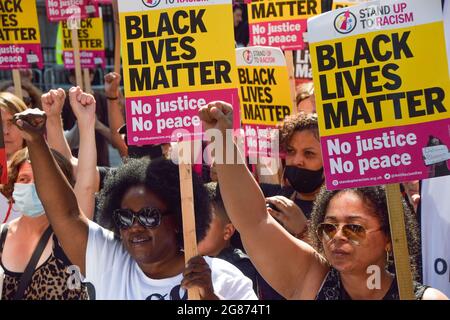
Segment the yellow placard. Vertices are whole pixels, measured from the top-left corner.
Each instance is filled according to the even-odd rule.
[[[80,51],[88,50],[99,51],[105,50],[104,38],[103,25],[103,20],[100,16],[96,18],[89,18],[81,20],[80,29],[78,29],[78,37],[79,41]],[[71,32],[73,31],[69,29],[65,20],[61,22],[62,33],[61,31],[62,42],[62,46],[63,50],[73,50]]]
[[[0,45],[7,44],[13,44],[17,45],[24,44],[40,44],[40,37],[38,20],[36,6],[36,1],[0,1]]]
[[[234,34],[230,23],[230,28],[223,26],[219,21],[232,21],[232,11],[229,4],[204,5],[199,4],[189,7],[167,7],[161,10],[152,10],[136,12],[120,12],[121,44],[122,42],[125,93],[128,98],[134,97],[151,96],[184,92],[224,89],[232,89],[237,87],[236,67],[234,51],[229,49],[228,43],[234,43]],[[226,44],[223,49],[219,43]]]
[[[243,124],[254,124],[274,126],[284,120],[284,118],[292,113],[292,103],[290,98],[288,76],[286,67],[238,67],[238,76],[240,83],[239,95],[241,104],[241,119]]]
[[[450,118],[450,100],[446,94],[450,88],[446,54],[442,21],[438,22],[362,34],[314,43],[310,43],[317,106],[321,136],[325,136],[398,126],[416,124]],[[384,20],[375,20],[380,24]]]
[[[322,5],[321,0],[288,0],[284,1],[266,0],[252,0],[252,2],[248,4],[248,16],[250,24],[260,22],[283,21],[301,19],[306,19],[322,12]]]
[[[343,8],[351,6],[358,4],[358,2],[340,1],[333,1],[332,10]]]

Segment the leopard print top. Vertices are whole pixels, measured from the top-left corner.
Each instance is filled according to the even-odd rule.
[[[45,262],[34,271],[29,287],[25,290],[23,300],[85,300],[89,299],[88,293],[85,285],[81,283],[72,281],[74,277],[74,271],[70,266],[72,265],[58,243],[57,236],[53,235],[54,246],[51,254]],[[0,263],[5,272],[5,276],[3,286],[2,299],[8,300],[12,300],[18,288],[19,280],[23,273],[18,273],[9,271]],[[0,253],[0,262],[1,260],[1,251]],[[4,247],[2,242],[1,247]]]

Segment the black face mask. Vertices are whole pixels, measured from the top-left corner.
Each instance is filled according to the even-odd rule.
[[[323,167],[316,171],[309,170],[300,168],[296,166],[286,166],[284,173],[284,178],[288,180],[289,184],[298,192],[303,193],[310,193],[314,191],[320,187],[324,183],[323,171]]]

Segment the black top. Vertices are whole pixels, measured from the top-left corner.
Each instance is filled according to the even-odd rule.
[[[342,284],[339,273],[335,268],[331,268],[319,292],[316,297],[316,300],[352,300],[348,293],[346,291]],[[395,276],[391,286],[386,294],[382,300],[399,300],[399,292]],[[414,281],[414,293],[417,300],[421,300],[425,291],[429,286],[422,285]]]

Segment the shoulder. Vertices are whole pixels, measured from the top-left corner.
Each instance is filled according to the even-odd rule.
[[[448,298],[445,294],[438,290],[430,287],[426,289],[425,290],[423,294],[422,299],[423,300],[448,300]]]

